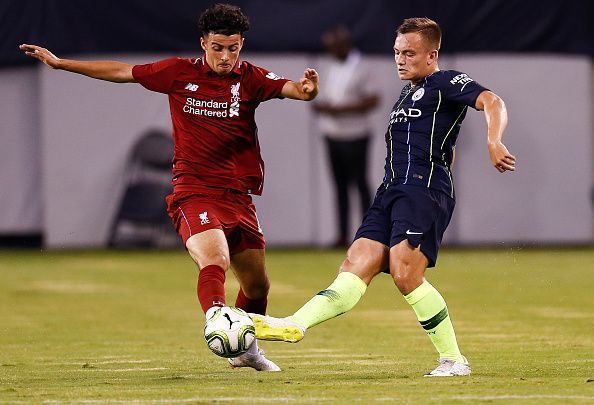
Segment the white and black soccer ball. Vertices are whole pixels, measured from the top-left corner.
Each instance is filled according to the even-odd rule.
[[[253,321],[246,312],[238,308],[225,306],[217,309],[213,312],[207,320],[204,329],[204,335],[206,343],[212,352],[219,356],[227,358],[236,357],[246,352],[255,341],[255,329]]]

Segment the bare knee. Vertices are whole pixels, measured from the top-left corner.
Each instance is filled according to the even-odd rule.
[[[195,235],[186,241],[186,247],[190,255],[199,268],[201,269],[207,266],[215,265],[220,267],[226,271],[230,265],[230,258],[228,248],[225,240],[220,241],[215,239],[207,240],[206,242]]]
[[[265,258],[265,254],[263,249],[247,249],[242,252],[234,254],[231,261],[231,266],[245,296],[250,299],[260,299],[267,296],[270,288],[270,282],[266,271]]]
[[[362,238],[355,241],[347,252],[347,255],[341,265],[340,271],[353,273],[363,280],[368,285],[374,277],[387,267],[388,263],[388,247],[378,242]]]
[[[223,252],[210,252],[207,254],[198,254],[194,252],[190,252],[190,254],[197,265],[201,269],[207,266],[215,265],[221,268],[226,271],[230,265],[230,261],[228,256]]]
[[[428,264],[428,260],[420,250],[421,249],[411,247],[406,240],[391,248],[390,257],[390,273],[399,291],[404,295],[409,294],[422,284],[424,277],[425,270]]]
[[[398,261],[391,267],[391,274],[395,284],[399,290],[403,295],[407,295],[419,286],[423,280],[423,273],[421,272],[409,263],[404,261]]]
[[[263,298],[267,296],[269,292],[270,286],[270,282],[268,278],[264,280],[260,280],[256,282],[251,283],[247,283],[241,287],[244,293],[247,298],[255,300]]]

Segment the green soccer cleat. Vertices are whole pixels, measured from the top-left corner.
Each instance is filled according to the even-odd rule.
[[[283,341],[293,343],[295,343],[303,339],[306,329],[300,326],[289,318],[276,318],[269,316],[249,313],[254,323],[256,331],[256,338],[261,340],[276,341]]]
[[[466,358],[464,356],[463,361],[456,361],[448,359],[439,359],[439,366],[430,372],[424,375],[424,377],[448,377],[463,376],[467,376],[471,374],[471,369],[469,364]]]

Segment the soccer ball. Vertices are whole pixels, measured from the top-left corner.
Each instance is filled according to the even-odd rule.
[[[204,334],[205,340],[210,350],[219,356],[227,358],[236,357],[246,352],[253,343],[255,339],[255,329],[253,321],[246,312],[238,308],[225,306],[217,309],[214,312],[207,320],[204,329]]]

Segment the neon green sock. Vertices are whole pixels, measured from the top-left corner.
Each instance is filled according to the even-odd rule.
[[[409,294],[403,297],[412,307],[421,325],[425,330],[430,339],[442,358],[458,361],[463,361],[463,357],[459,349],[452,323],[450,319],[445,301],[441,295],[426,279],[422,284]]]
[[[344,313],[353,308],[365,293],[367,287],[366,283],[353,273],[345,272],[341,272],[330,286],[326,289],[321,291],[304,305],[289,318],[306,329],[313,326]]]

